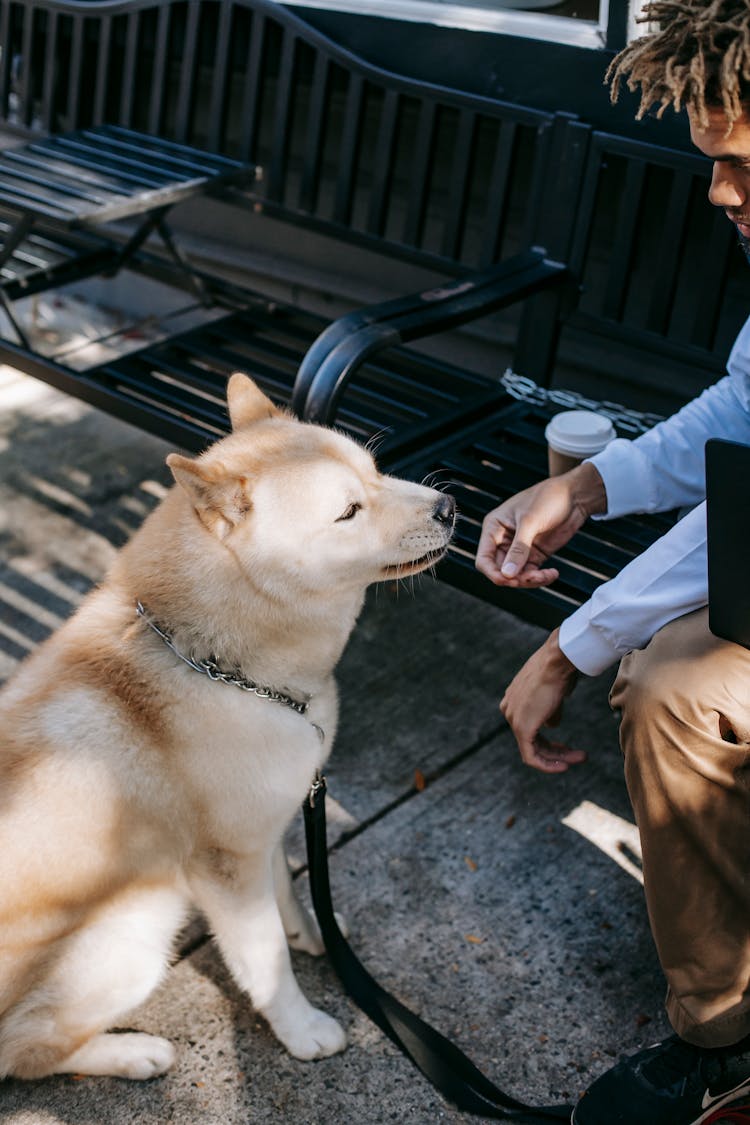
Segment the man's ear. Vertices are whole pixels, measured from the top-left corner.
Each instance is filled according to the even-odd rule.
[[[280,416],[281,412],[250,378],[241,372],[236,372],[230,376],[227,385],[227,404],[233,431],[237,430],[269,417]]]
[[[249,493],[249,483],[246,477],[236,477],[227,473],[222,465],[208,466],[173,452],[165,459],[176,482],[187,494],[197,514],[206,527],[221,540],[225,539],[232,530],[241,521],[252,506]]]

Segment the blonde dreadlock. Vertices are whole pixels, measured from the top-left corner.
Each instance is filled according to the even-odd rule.
[[[709,127],[708,107],[723,107],[729,131],[750,103],[750,0],[654,0],[645,7],[637,22],[656,22],[662,30],[635,40],[616,56],[607,70],[605,81],[611,82],[611,99],[617,101],[621,81],[626,75],[629,90],[641,87],[641,98],[637,118],[641,118],[657,102],[659,118],[670,104],[677,110],[687,106],[702,131]]]

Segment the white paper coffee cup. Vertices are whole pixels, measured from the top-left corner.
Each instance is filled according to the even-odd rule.
[[[592,411],[575,410],[561,412],[553,417],[545,429],[545,436],[548,446],[549,476],[558,475],[574,467],[586,458],[598,453],[616,437],[616,431],[610,418]]]

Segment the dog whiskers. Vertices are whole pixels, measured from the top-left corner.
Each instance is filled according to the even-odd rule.
[[[388,433],[388,427],[384,427],[380,430],[375,432],[366,442],[364,448],[374,456],[379,449]]]
[[[424,477],[420,483],[424,486],[432,488],[438,491],[445,492],[451,483],[450,475],[446,475],[445,479],[441,481],[440,476],[441,471],[447,473],[447,470],[433,470]]]

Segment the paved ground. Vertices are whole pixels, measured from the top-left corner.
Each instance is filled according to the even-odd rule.
[[[666,1030],[661,1011],[663,986],[648,930],[639,879],[637,839],[621,775],[616,724],[606,705],[609,676],[584,682],[569,703],[562,733],[590,752],[590,763],[563,777],[546,777],[522,768],[496,705],[503,686],[542,637],[541,632],[428,579],[411,596],[386,587],[374,591],[340,668],[343,709],[340,736],[328,769],[332,837],[348,833],[331,857],[335,906],[348,918],[353,946],[378,979],[461,1045],[498,1083],[532,1101],[572,1099],[619,1054],[659,1038]],[[290,1060],[230,981],[215,949],[196,921],[181,942],[181,954],[160,991],[128,1021],[132,1027],[168,1035],[178,1047],[178,1066],[169,1076],[146,1084],[67,1077],[35,1083],[0,1082],[0,1121],[8,1125],[104,1125],[293,1123],[300,1125],[457,1122],[461,1120],[346,998],[326,962],[295,955],[298,975],[309,997],[344,1021],[352,1043],[345,1054],[319,1063]],[[13,372],[0,370],[0,680],[72,610],[168,483],[165,445]],[[304,865],[299,827],[293,827],[288,848],[295,867]]]

